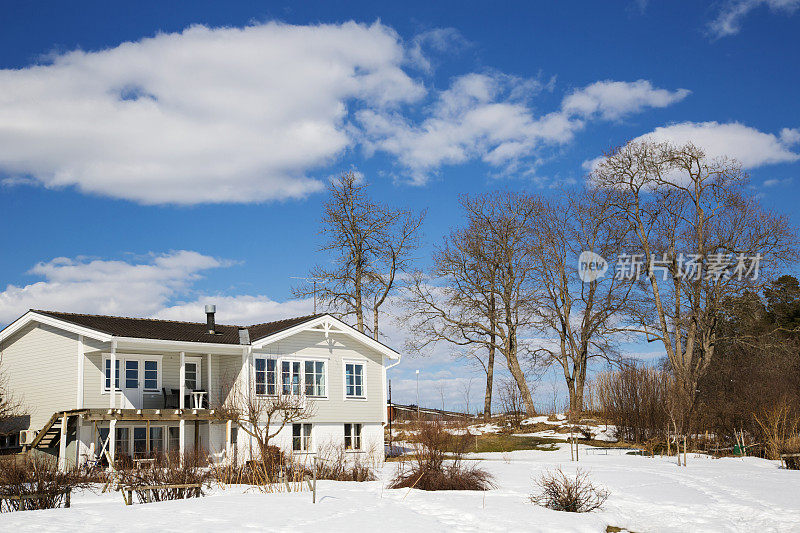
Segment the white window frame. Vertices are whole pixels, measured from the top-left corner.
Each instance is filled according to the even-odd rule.
[[[275,397],[280,395],[282,389],[281,370],[280,359],[275,356],[256,354],[253,358],[253,389],[259,397]],[[256,360],[264,360],[265,367],[264,371],[265,377],[265,392],[262,394],[257,392],[257,372]],[[268,373],[267,364],[268,366],[268,361],[275,361],[275,371],[274,394],[269,394],[269,382],[267,381]]]
[[[329,359],[324,357],[280,357],[276,358],[276,366],[277,394],[281,396],[295,396],[312,400],[328,400],[330,395],[329,363]],[[322,362],[324,367],[325,394],[321,396],[310,396],[305,394],[305,362]],[[282,368],[284,363],[300,363],[299,376],[299,395],[288,394],[284,394],[283,389],[283,375]],[[271,358],[267,356],[258,356],[253,359],[260,358]],[[255,387],[255,362],[253,372]],[[258,395],[261,396],[270,396],[268,395]]]
[[[196,379],[197,389],[190,389],[184,384],[187,391],[192,390],[197,390],[203,388],[202,381],[202,357],[192,356],[185,356],[184,363],[191,363],[196,365]],[[185,374],[184,377],[185,380]]]
[[[364,424],[359,422],[360,423],[344,423],[344,438],[343,442],[345,451],[347,452],[354,453],[363,451],[363,428]],[[346,443],[347,435],[347,426],[350,426],[351,432],[350,436],[351,442],[351,447],[347,449],[347,441]],[[357,435],[354,434],[353,429],[358,426],[359,430]],[[352,445],[354,441],[357,441],[358,445],[357,447]]]
[[[161,394],[163,385],[163,355],[159,354],[123,354],[117,353],[115,359],[118,363],[120,367],[119,385],[116,390],[117,394],[122,391],[125,379],[125,367],[123,361],[128,360],[135,359],[139,361],[140,384],[139,390],[144,394]],[[145,381],[144,376],[144,361],[156,361],[157,365],[157,387],[154,389],[146,389],[144,386]],[[101,394],[105,395],[109,394],[109,389],[105,385],[106,381],[105,370],[107,362],[111,359],[110,354],[103,352],[101,363],[101,375],[100,386]],[[114,382],[113,369],[111,381]]]
[[[342,359],[342,375],[343,395],[344,401],[368,401],[367,392],[367,361],[362,359]],[[361,365],[363,367],[362,376],[362,388],[363,396],[349,396],[347,393],[347,364]]]
[[[329,395],[328,391],[329,389],[328,368],[329,364],[328,360],[324,359],[307,358],[303,360],[301,368],[302,372],[302,395],[311,399],[327,399]],[[321,362],[323,365],[324,395],[308,395],[305,393],[306,389],[305,376],[306,376],[305,365],[308,362],[316,363]],[[316,376],[316,368],[314,373]]]
[[[314,453],[315,440],[314,435],[314,424],[306,422],[299,422],[291,424],[291,449],[293,454],[299,454]],[[297,451],[294,447],[294,426],[300,426],[300,449]],[[305,426],[310,426],[310,432],[308,436],[304,436],[303,433]]]

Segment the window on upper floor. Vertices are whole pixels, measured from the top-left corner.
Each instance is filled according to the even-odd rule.
[[[326,395],[325,384],[325,361],[304,361],[304,384],[306,396],[318,397],[322,397]]]
[[[261,395],[275,395],[277,392],[277,379],[276,370],[277,360],[269,358],[255,358],[255,380],[256,394]]]
[[[364,381],[364,363],[354,363],[350,362],[345,364],[345,393],[347,398],[365,398]]]

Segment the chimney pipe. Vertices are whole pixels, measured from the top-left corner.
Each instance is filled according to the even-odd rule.
[[[205,311],[207,315],[207,326],[209,334],[215,334],[215,314],[216,308],[214,304],[210,304],[205,306]]]

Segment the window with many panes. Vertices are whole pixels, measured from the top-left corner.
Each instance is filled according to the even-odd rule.
[[[110,390],[111,384],[111,359],[105,359],[105,379],[104,386],[105,390]],[[119,390],[120,383],[119,379],[120,365],[120,360],[116,358],[115,363],[115,385],[117,390]]]
[[[144,360],[144,389],[147,390],[158,391],[158,361],[152,360]]]
[[[325,361],[304,361],[304,376],[305,392],[306,396],[322,397],[326,395],[325,386]]]
[[[346,396],[350,398],[365,398],[364,387],[364,365],[360,363],[345,363],[345,380]]]
[[[361,433],[362,425],[354,423],[346,423],[344,426],[344,445],[346,450],[361,450]]]
[[[276,359],[256,358],[255,362],[256,394],[263,395],[275,395],[277,391]]]
[[[301,363],[298,361],[281,361],[282,395],[299,395],[301,389],[300,385],[301,375],[300,369]]]
[[[310,451],[311,447],[312,424],[292,424],[292,447],[293,451]]]

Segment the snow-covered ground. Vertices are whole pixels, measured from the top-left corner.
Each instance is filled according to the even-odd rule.
[[[368,532],[373,531],[571,531],[602,532],[608,524],[640,531],[800,531],[800,471],[782,470],[777,462],[748,458],[715,459],[689,456],[689,467],[679,468],[671,458],[653,458],[624,455],[624,451],[610,449],[607,455],[582,453],[580,467],[590,472],[592,480],[607,487],[611,495],[603,510],[580,515],[551,511],[528,502],[534,478],[547,469],[559,467],[573,472],[577,464],[569,462],[569,448],[561,443],[559,452],[525,451],[479,454],[481,465],[495,475],[496,489],[486,492],[427,492],[416,490],[390,490],[383,488],[396,466],[388,462],[382,472],[383,482],[364,483],[319,481],[316,505],[311,503],[311,493],[263,494],[238,488],[216,489],[206,498],[125,507],[120,494],[75,494],[72,508],[0,515],[0,531],[84,531],[314,531]]]

